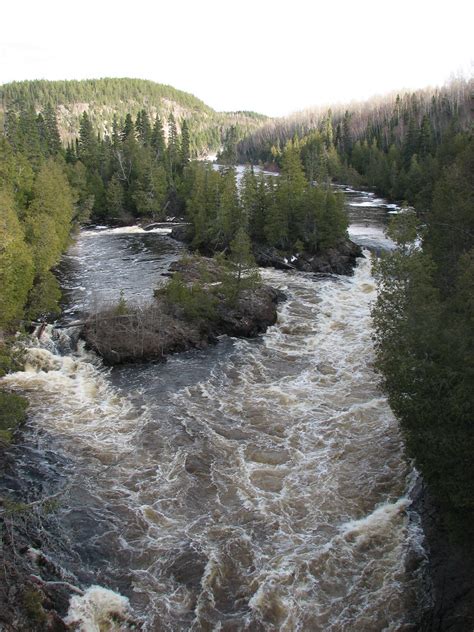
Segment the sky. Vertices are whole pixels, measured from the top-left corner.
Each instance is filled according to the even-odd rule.
[[[271,0],[133,0],[82,0],[78,2],[51,0],[19,0],[3,3],[0,42],[0,83],[28,79],[79,79],[105,77],[136,77],[168,84],[194,94],[216,110],[252,110],[278,117],[310,106],[364,99],[396,90],[442,85],[453,76],[470,76],[474,60],[474,2],[470,0],[376,0]]]

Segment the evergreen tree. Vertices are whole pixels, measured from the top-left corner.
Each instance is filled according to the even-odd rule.
[[[21,110],[18,120],[18,149],[28,160],[35,170],[39,168],[44,154],[44,147],[38,125],[36,112],[33,107],[26,107]]]
[[[252,253],[252,247],[250,239],[244,227],[239,227],[234,238],[230,243],[228,260],[230,264],[229,274],[226,277],[223,284],[228,295],[228,299],[232,302],[236,301],[241,293],[244,289],[253,288],[260,280],[259,272]]]
[[[124,213],[124,194],[122,185],[118,177],[114,174],[108,184],[106,193],[107,205],[107,215],[113,218],[121,218]]]
[[[97,139],[93,129],[93,127],[87,112],[84,112],[81,118],[77,153],[79,158],[89,170],[97,169],[99,165],[99,149]]]
[[[180,147],[181,155],[181,166],[184,167],[189,163],[190,159],[190,141],[189,130],[188,125],[186,120],[183,120],[181,131],[181,149]]]
[[[216,248],[226,249],[235,234],[237,229],[240,225],[240,207],[237,189],[235,170],[230,167],[222,177],[221,189],[215,222],[211,228],[212,239]]]
[[[30,246],[37,276],[42,276],[52,267],[58,263],[60,256],[68,242],[74,210],[73,206],[74,198],[67,179],[62,167],[51,159],[43,164],[36,177],[32,190],[33,199],[26,212],[25,225],[26,240]]]
[[[163,162],[165,158],[166,147],[162,122],[158,115],[154,123],[151,139],[151,145],[154,151],[156,160]]]
[[[148,114],[144,108],[138,113],[135,126],[136,128],[139,141],[145,146],[149,145],[151,141],[152,130]]]
[[[34,272],[33,261],[30,251],[25,242],[23,230],[15,210],[15,204],[13,196],[5,190],[0,189],[0,289],[0,328],[10,326],[16,319],[21,319],[28,294],[33,284]]]
[[[54,156],[61,151],[62,147],[61,139],[58,127],[56,112],[50,104],[47,104],[44,109],[42,114],[45,122],[46,138],[47,145],[49,154]]]
[[[135,127],[130,113],[127,113],[124,124],[122,130],[122,135],[121,133],[122,141],[124,142],[132,138],[135,139]]]
[[[180,149],[177,128],[175,119],[173,113],[170,113],[168,120],[168,154],[169,164],[172,176],[175,174],[176,167],[179,163],[180,155]]]
[[[118,119],[117,114],[114,114],[113,118],[112,129],[112,146],[114,150],[118,150],[120,146],[121,142],[121,134],[120,127]]]

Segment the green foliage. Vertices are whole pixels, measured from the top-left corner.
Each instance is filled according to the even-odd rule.
[[[171,305],[181,310],[185,318],[190,321],[200,321],[207,323],[216,319],[216,314],[217,300],[214,294],[208,289],[203,281],[192,283],[185,283],[181,275],[177,272],[167,284],[162,292]]]
[[[37,276],[42,276],[52,267],[58,263],[61,254],[68,244],[74,210],[74,198],[62,165],[49,159],[40,169],[36,177],[33,187],[33,200],[26,210],[25,227],[26,240],[30,246]]]
[[[121,183],[116,174],[114,174],[107,185],[106,197],[107,203],[107,216],[114,218],[119,218],[123,216],[124,212],[124,191]]]
[[[16,345],[16,337],[8,337],[1,342],[0,343],[0,377],[2,377],[9,372],[22,370],[24,365],[23,361],[24,355],[23,349]]]
[[[59,315],[60,311],[59,302],[61,298],[61,292],[59,284],[54,275],[50,270],[44,271],[35,278],[34,284],[28,296],[28,300],[25,309],[25,314],[28,319],[35,320],[41,316],[52,315]]]
[[[85,167],[80,162],[66,167],[60,153],[53,158],[48,156],[57,149],[57,139],[54,133],[54,114],[47,110],[41,121],[46,139],[42,156],[32,155],[27,148],[23,154],[4,138],[0,139],[0,174],[2,178],[2,188],[0,192],[0,279],[1,283],[0,300],[0,328],[14,327],[24,315],[31,317],[37,314],[56,310],[60,294],[56,281],[49,270],[59,262],[60,256],[68,244],[73,221],[88,217],[91,204],[87,196]],[[75,189],[69,185],[68,174]],[[20,116],[17,122],[19,127],[22,120]],[[33,120],[28,114],[27,121]]]
[[[403,94],[358,104],[357,107],[338,107],[328,111],[311,111],[264,125],[238,142],[237,152],[241,162],[274,162],[282,166],[282,147],[296,139],[307,178],[320,184],[333,179],[358,186],[368,185],[384,195],[414,204],[420,213],[432,207],[434,187],[443,172],[444,165],[449,164],[459,151],[457,135],[470,129],[472,124],[471,101],[471,87],[469,81],[456,80],[444,88]]]
[[[129,309],[128,306],[127,302],[124,296],[124,291],[123,288],[120,292],[120,295],[119,300],[117,304],[114,309],[114,315],[118,316],[122,316],[127,314]]]
[[[378,368],[381,372],[392,409],[400,419],[408,450],[441,504],[445,519],[455,537],[471,537],[474,514],[474,467],[472,456],[474,445],[474,388],[474,236],[472,221],[474,173],[472,169],[472,138],[464,145],[459,145],[460,151],[437,184],[435,189],[433,209],[425,214],[422,236],[423,250],[413,244],[414,235],[420,234],[415,213],[400,214],[390,234],[399,240],[401,246],[397,251],[387,254],[376,264],[375,271],[379,286],[378,299],[373,311]]]
[[[280,177],[267,177],[261,173],[257,178],[253,170],[247,170],[243,175],[239,192],[237,192],[235,173],[232,168],[217,172],[207,165],[195,164],[187,171],[188,185],[187,215],[192,225],[192,246],[206,254],[227,250],[240,229],[244,229],[253,243],[266,244],[293,255],[295,242],[302,243],[305,250],[314,253],[334,246],[346,236],[347,222],[343,198],[326,187],[311,186],[306,179],[297,148],[289,143],[282,155],[282,171]]]
[[[229,255],[226,259],[221,254],[218,258],[221,270],[219,292],[225,295],[226,299],[230,304],[234,304],[238,299],[242,291],[249,289],[254,289],[261,281],[258,269],[252,251],[252,247],[250,239],[244,227],[240,227],[237,231],[235,238],[230,242]]]
[[[44,598],[41,592],[36,587],[30,586],[23,589],[23,604],[29,620],[36,626],[40,627],[37,629],[44,629],[47,623],[48,619],[47,615],[43,606],[43,600]]]
[[[0,190],[0,324],[0,328],[6,327],[16,320],[21,319],[28,294],[33,284],[34,271],[33,258],[25,240],[24,233],[14,207],[13,197],[7,192]]]
[[[0,390],[0,440],[8,443],[11,441],[15,428],[25,421],[28,404],[26,399],[16,394],[7,392]]]
[[[392,240],[396,242],[401,249],[405,252],[412,247],[420,232],[419,220],[415,212],[405,209],[405,212],[394,216],[391,220],[387,230],[387,234]]]
[[[97,80],[75,81],[38,81],[16,82],[0,86],[0,99],[9,112],[29,108],[36,118],[36,111],[41,111],[45,123],[44,128],[49,131],[47,107],[52,107],[59,114],[59,127],[65,144],[78,134],[81,121],[78,104],[87,104],[87,115],[95,131],[117,138],[117,124],[130,114],[135,123],[138,139],[147,146],[147,117],[150,123],[158,117],[165,121],[171,112],[185,120],[189,129],[189,150],[191,156],[202,155],[219,148],[230,127],[235,127],[239,139],[265,122],[268,117],[252,112],[236,112],[218,113],[192,95],[168,86],[148,81],[124,78],[120,79],[105,78]],[[12,136],[18,134],[18,126],[6,120]],[[36,146],[41,147],[41,137],[37,138]],[[21,140],[29,138],[22,132]],[[54,129],[47,138],[54,136]]]

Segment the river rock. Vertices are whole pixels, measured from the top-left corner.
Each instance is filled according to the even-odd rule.
[[[218,336],[223,334],[239,337],[255,337],[277,321],[277,303],[285,298],[282,292],[263,284],[242,291],[234,304],[229,304],[225,295],[218,292],[222,271],[218,262],[202,257],[187,257],[171,265],[170,271],[180,273],[184,283],[191,284],[204,281],[211,286],[217,301],[215,318],[205,320],[187,320],[180,305],[170,305],[165,296],[158,294],[154,302],[148,306],[130,307],[125,311],[112,307],[91,315],[86,320],[82,334],[88,345],[110,365],[132,362],[163,360],[167,355],[193,348],[201,349],[216,341]]]
[[[170,237],[178,241],[185,243],[190,243],[191,239],[190,230],[190,226],[186,224],[175,226],[171,229]]]
[[[363,256],[361,247],[354,243],[348,239],[343,239],[336,246],[320,253],[312,254],[305,252],[284,256],[274,248],[258,244],[254,246],[254,256],[259,266],[286,270],[291,269],[295,269],[300,271],[317,273],[352,274],[357,258]]]
[[[217,328],[217,333],[241,337],[254,337],[261,333],[265,332],[267,328],[275,323],[277,319],[277,304],[282,298],[282,293],[275,289],[267,285],[263,285],[256,290],[247,290],[243,291],[235,306],[229,307],[221,303],[218,307],[219,322]]]
[[[272,267],[277,269],[286,270],[295,269],[295,267],[287,258],[282,255],[273,247],[260,244],[254,244],[253,249],[253,254],[258,265],[262,267]]]
[[[336,247],[330,248],[323,252],[318,254],[312,255],[305,253],[299,254],[293,262],[295,268],[302,271],[317,273],[330,273],[343,275],[346,274],[352,274],[358,258],[363,256],[361,247],[348,239],[344,239]]]

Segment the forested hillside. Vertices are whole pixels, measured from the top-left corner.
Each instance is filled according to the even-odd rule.
[[[421,90],[414,92],[397,93],[360,103],[304,111],[287,118],[270,121],[237,143],[238,160],[280,164],[282,149],[288,140],[298,139],[305,168],[309,178],[320,180],[328,178],[370,186],[391,198],[404,199],[419,206],[427,206],[433,183],[437,176],[437,149],[447,135],[468,130],[472,120],[472,82],[457,80],[442,88]]]
[[[31,108],[37,113],[51,106],[58,118],[58,125],[63,143],[73,140],[78,135],[82,113],[87,112],[94,129],[101,137],[112,133],[114,115],[121,123],[129,112],[134,118],[143,108],[152,120],[158,115],[166,122],[170,114],[174,116],[179,130],[183,119],[187,121],[190,138],[190,150],[192,156],[204,155],[211,151],[218,150],[224,138],[232,127],[232,134],[239,140],[267,120],[265,116],[252,112],[218,113],[194,96],[169,86],[139,79],[119,79],[106,78],[94,80],[47,81],[43,80],[15,82],[0,86],[1,111],[13,110],[17,112]],[[165,125],[165,136],[169,133]]]

